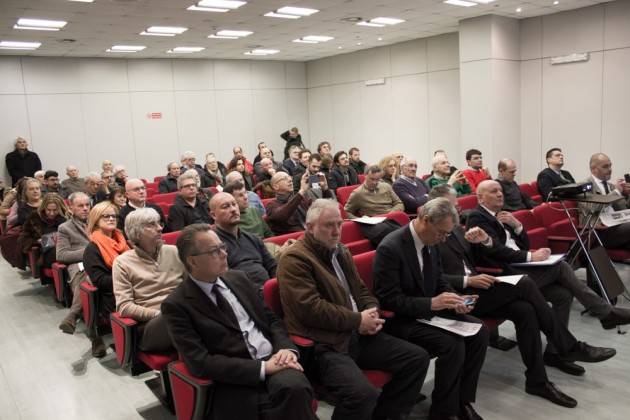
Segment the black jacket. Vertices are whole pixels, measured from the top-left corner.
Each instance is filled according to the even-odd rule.
[[[571,182],[564,181],[557,173],[550,168],[546,168],[539,173],[537,177],[537,182],[538,190],[542,197],[543,201],[547,201],[549,194],[554,186],[563,185],[570,183],[575,183],[575,181],[571,174],[567,171],[561,170],[562,176]]]
[[[6,155],[5,160],[7,170],[12,179],[12,185],[15,186],[18,180],[23,177],[33,177],[36,171],[42,170],[42,165],[38,155],[34,152],[27,150],[25,154],[21,155],[16,149]]]
[[[115,310],[115,299],[113,291],[112,276],[112,269],[106,265],[100,253],[98,246],[91,241],[85,249],[83,256],[83,262],[85,271],[94,286],[98,287],[98,310],[100,315],[108,319],[110,313]]]
[[[503,210],[510,211],[516,211],[524,209],[532,209],[538,204],[521,191],[516,182],[510,182],[499,179],[495,179],[502,187],[504,198],[504,203]]]
[[[125,219],[132,211],[137,210],[128,203],[120,209],[118,221],[118,227],[124,234]],[[160,217],[160,221],[164,228],[164,233],[168,232],[166,219],[160,206],[156,204],[147,202],[145,204],[145,208],[152,208],[157,211],[157,212]]]
[[[356,171],[351,165],[347,169],[348,181],[347,183],[343,173],[340,168],[336,167],[330,172],[330,179],[331,181],[329,186],[334,192],[338,188],[348,186],[355,185],[359,184],[358,176]]]
[[[261,361],[252,358],[245,344],[240,328],[227,318],[210,299],[186,274],[184,280],[162,303],[161,310],[176,349],[193,375],[210,378],[214,381],[212,403],[208,405],[211,412],[205,414],[204,418],[212,418],[216,420],[241,419],[254,419],[258,417],[258,388],[260,384]],[[234,294],[256,325],[273,346],[273,354],[282,349],[296,349],[290,339],[282,321],[275,316],[262,302],[257,291],[245,274],[239,271],[229,271],[220,277]]]
[[[162,194],[167,193],[175,192],[179,191],[177,185],[177,178],[174,177],[169,174],[168,175],[161,179],[158,185],[159,192]]]
[[[367,164],[361,160],[359,162],[355,162],[351,160],[350,161],[350,166],[355,169],[356,173],[359,174],[364,174]]]
[[[480,227],[492,238],[493,245],[490,249],[480,244],[473,245],[473,250],[476,262],[482,266],[499,267],[508,272],[512,271],[509,266],[510,263],[517,263],[526,262],[529,248],[529,239],[524,228],[518,236],[512,227],[506,224],[502,224],[491,214],[479,204],[469,215],[467,221],[467,228]],[[511,238],[515,241],[520,250],[517,251],[510,248],[505,245],[507,237],[506,230],[510,233]]]
[[[290,158],[289,157],[289,150],[291,146],[295,145],[303,149],[305,148],[300,134],[299,134],[294,138],[289,135],[290,131],[288,130],[283,133],[279,136],[286,142],[284,150],[284,159]]]
[[[466,274],[464,260],[471,272],[470,275],[477,275],[475,267],[472,245],[464,237],[465,231],[460,225],[455,225],[453,230],[445,242],[438,244],[440,259],[443,270],[442,276],[454,289],[463,290],[463,279]]]
[[[195,207],[190,206],[179,194],[175,199],[173,205],[170,207],[169,212],[168,224],[170,231],[178,231],[191,224],[196,223],[205,223],[212,224],[213,220],[209,213],[208,201],[198,195],[196,201]]]

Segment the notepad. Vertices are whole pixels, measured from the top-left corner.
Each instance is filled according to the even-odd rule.
[[[370,217],[364,216],[360,218],[351,219],[354,221],[359,223],[371,225],[375,225],[381,223],[387,219],[387,217]]]
[[[436,327],[464,337],[472,336],[478,333],[481,328],[482,324],[455,320],[453,320],[437,316],[433,316],[430,320],[424,319],[417,319],[418,322]]]
[[[551,266],[556,264],[565,258],[565,254],[552,254],[547,260],[534,262],[512,263],[511,266],[526,267],[547,266]]]
[[[516,285],[520,280],[523,276],[524,275],[509,275],[507,276],[496,276],[495,278],[499,280],[501,282],[508,283],[514,285]]]

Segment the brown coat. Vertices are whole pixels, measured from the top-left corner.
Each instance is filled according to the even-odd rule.
[[[280,259],[277,272],[281,301],[284,313],[284,321],[290,333],[306,337],[323,344],[330,344],[336,351],[345,352],[352,332],[358,329],[361,321],[361,312],[354,312],[348,294],[336,276],[332,263],[332,252],[308,232],[304,238],[289,248]],[[338,260],[347,280],[351,292],[359,311],[378,306],[378,301],[371,294],[360,278],[348,249],[344,245],[340,245]]]

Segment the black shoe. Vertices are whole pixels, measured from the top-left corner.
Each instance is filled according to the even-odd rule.
[[[489,346],[496,349],[503,351],[508,351],[513,348],[517,346],[517,342],[513,340],[500,336],[496,336],[496,338],[491,338],[489,341]]]
[[[105,356],[106,354],[106,348],[104,343],[100,337],[96,337],[92,342],[92,356],[96,358],[101,358]]]
[[[622,308],[613,307],[610,313],[604,318],[600,320],[602,325],[603,329],[608,330],[613,329],[619,325],[625,325],[630,324],[630,310]]]
[[[558,405],[570,408],[573,408],[577,406],[577,402],[576,400],[560,391],[554,384],[550,382],[546,382],[545,384],[538,386],[526,386],[526,392],[532,395],[536,395],[546,399]]]
[[[543,358],[545,365],[557,368],[563,372],[569,374],[569,375],[580,376],[584,375],[585,371],[583,367],[576,364],[571,361],[562,358],[557,354],[548,353],[544,353]]]
[[[459,417],[463,420],[483,420],[483,419],[474,409],[471,403],[465,403],[461,405]]]
[[[612,348],[598,347],[591,346],[584,342],[578,341],[572,350],[567,354],[566,359],[574,361],[578,361],[590,363],[594,363],[603,361],[613,357],[616,353],[616,350]]]

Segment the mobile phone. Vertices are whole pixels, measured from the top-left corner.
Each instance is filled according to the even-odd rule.
[[[625,174],[624,177],[626,183],[630,183],[630,174]]]
[[[463,304],[467,306],[473,306],[475,304],[476,300],[472,297],[466,297],[464,300]]]
[[[313,185],[314,184],[318,184],[319,182],[319,176],[317,175],[310,175],[308,179],[309,184]]]

